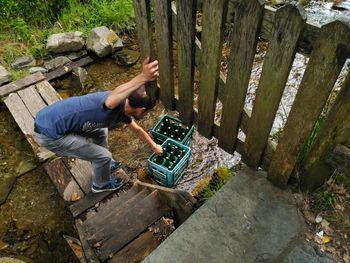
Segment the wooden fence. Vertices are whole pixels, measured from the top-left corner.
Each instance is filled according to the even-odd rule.
[[[146,89],[153,99],[159,98],[166,108],[178,110],[183,121],[188,124],[195,122],[200,133],[208,138],[215,136],[223,149],[230,153],[236,151],[241,154],[244,162],[254,168],[262,167],[268,171],[269,179],[276,184],[282,186],[286,184],[297,164],[304,168],[303,180],[305,188],[314,188],[320,185],[326,176],[334,170],[325,162],[336,145],[350,146],[350,107],[350,72],[336,101],[308,155],[301,160],[301,153],[323,109],[350,52],[350,28],[339,20],[320,27],[308,24],[302,9],[296,5],[287,5],[277,10],[265,6],[263,0],[241,0],[232,2],[227,0],[216,0],[204,1],[201,13],[202,29],[200,42],[196,35],[197,4],[195,0],[178,0],[174,3],[170,0],[134,0],[137,27],[142,56],[154,58],[154,48],[157,47],[157,57],[160,67],[159,90],[156,83],[150,83]],[[269,138],[273,123],[297,51],[309,57],[308,63],[281,137],[276,148]],[[252,112],[246,109],[244,105],[258,39],[259,37],[269,42]],[[233,24],[229,42],[231,48],[226,77],[220,70],[224,28],[227,15],[228,5],[233,5]],[[200,73],[200,81],[198,109],[194,107],[194,74],[196,65]],[[175,97],[173,57],[173,44],[175,40],[177,48],[178,97]],[[217,98],[221,101],[223,107],[220,124],[214,121]],[[237,137],[240,128],[246,136],[244,141]],[[154,23],[150,20],[153,9]],[[153,43],[153,31],[156,39]]]

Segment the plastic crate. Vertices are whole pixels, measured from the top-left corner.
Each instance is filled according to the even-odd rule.
[[[163,143],[165,140],[169,138],[174,140],[182,144],[186,145],[190,145],[194,128],[194,126],[188,127],[186,126],[178,119],[168,115],[164,115],[157,123],[154,127],[151,132],[153,137],[155,141],[159,144]]]
[[[190,148],[176,141],[171,139],[167,139],[162,145],[163,151],[163,155],[159,156],[154,153],[148,158],[148,164],[149,168],[152,173],[152,177],[160,184],[164,186],[171,187],[175,186],[182,177],[185,170],[189,163],[191,152]]]

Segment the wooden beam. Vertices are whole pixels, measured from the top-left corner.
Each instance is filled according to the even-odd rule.
[[[196,29],[195,31],[196,19],[196,0],[177,0],[176,2],[178,13],[177,17],[173,16],[176,21],[176,26],[178,29],[176,33],[178,58],[178,81],[179,97],[178,110],[180,114],[180,118],[186,125],[191,125],[193,121],[193,110],[194,88],[194,78],[195,56],[195,37]]]
[[[219,146],[229,153],[233,153],[243,110],[252,68],[260,26],[264,8],[264,2],[259,0],[241,0],[237,5],[232,31],[230,34],[230,44],[231,48],[228,66],[227,79],[225,88],[222,92],[221,101],[223,105],[222,116],[220,125],[219,142]]]
[[[18,94],[31,114],[34,119],[36,115],[42,108],[43,108],[47,105],[45,103],[35,88],[35,86],[34,85],[18,91]]]
[[[293,62],[296,52],[296,47],[298,42],[299,36],[303,30],[306,17],[303,10],[298,6],[289,4],[283,7],[278,10],[275,19],[273,33],[269,43],[267,53],[264,59],[263,67],[254,103],[252,115],[248,128],[245,149],[242,159],[250,167],[257,169],[260,164],[260,160],[265,148],[283,93]]]
[[[201,62],[199,66],[200,72],[200,83],[201,87],[199,91],[198,116],[198,131],[207,138],[212,138],[218,87],[221,55],[222,48],[223,28],[225,20],[227,8],[227,0],[212,0],[203,2],[203,14],[202,21],[203,25],[202,38],[202,52],[206,55],[201,57]]]
[[[312,53],[297,93],[296,97],[288,118],[269,169],[268,178],[277,185],[282,186],[286,184],[292,172],[302,150],[314,126],[320,115],[330,93],[347,58],[347,49],[350,42],[350,30],[347,25],[339,21],[335,21],[322,27],[314,46]]]
[[[150,0],[133,0],[134,7],[137,27],[138,38],[140,46],[142,60],[148,57],[152,60],[154,59],[154,51],[152,41],[152,32],[151,13]],[[156,81],[146,83],[146,89],[147,93],[154,102],[157,98],[157,85]]]
[[[157,54],[159,65],[159,83],[162,88],[160,91],[160,99],[165,107],[168,109],[173,110],[174,86],[173,58],[172,32],[171,13],[171,0],[153,0],[154,6],[157,8],[154,8],[154,14],[155,28],[157,48]]]
[[[36,87],[42,98],[43,98],[47,105],[49,105],[60,100],[61,100],[61,98],[59,94],[56,91],[49,83],[47,80],[45,80],[36,84]]]
[[[32,85],[36,83],[45,79],[45,77],[42,73],[38,72],[31,75],[25,77],[21,79],[10,83],[6,85],[0,87],[0,96],[6,96],[13,92],[17,91]]]

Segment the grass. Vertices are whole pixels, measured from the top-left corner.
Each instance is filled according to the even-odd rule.
[[[48,36],[55,33],[71,31],[82,31],[86,36],[92,28],[103,25],[113,29],[118,33],[123,33],[133,29],[135,25],[132,0],[91,0],[87,1],[71,0],[59,0],[48,1],[44,0],[20,1],[5,0],[0,3],[0,9],[5,14],[0,17],[0,63],[11,72],[14,80],[23,77],[28,71],[15,71],[11,69],[11,65],[17,57],[25,55],[30,55],[39,61],[46,56],[45,47]]]

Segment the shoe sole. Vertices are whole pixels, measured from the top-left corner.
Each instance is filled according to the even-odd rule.
[[[120,182],[122,183],[117,187],[113,189],[105,189],[97,190],[92,187],[91,186],[91,191],[94,193],[108,192],[112,192],[117,190],[121,188],[124,184],[124,182]]]

